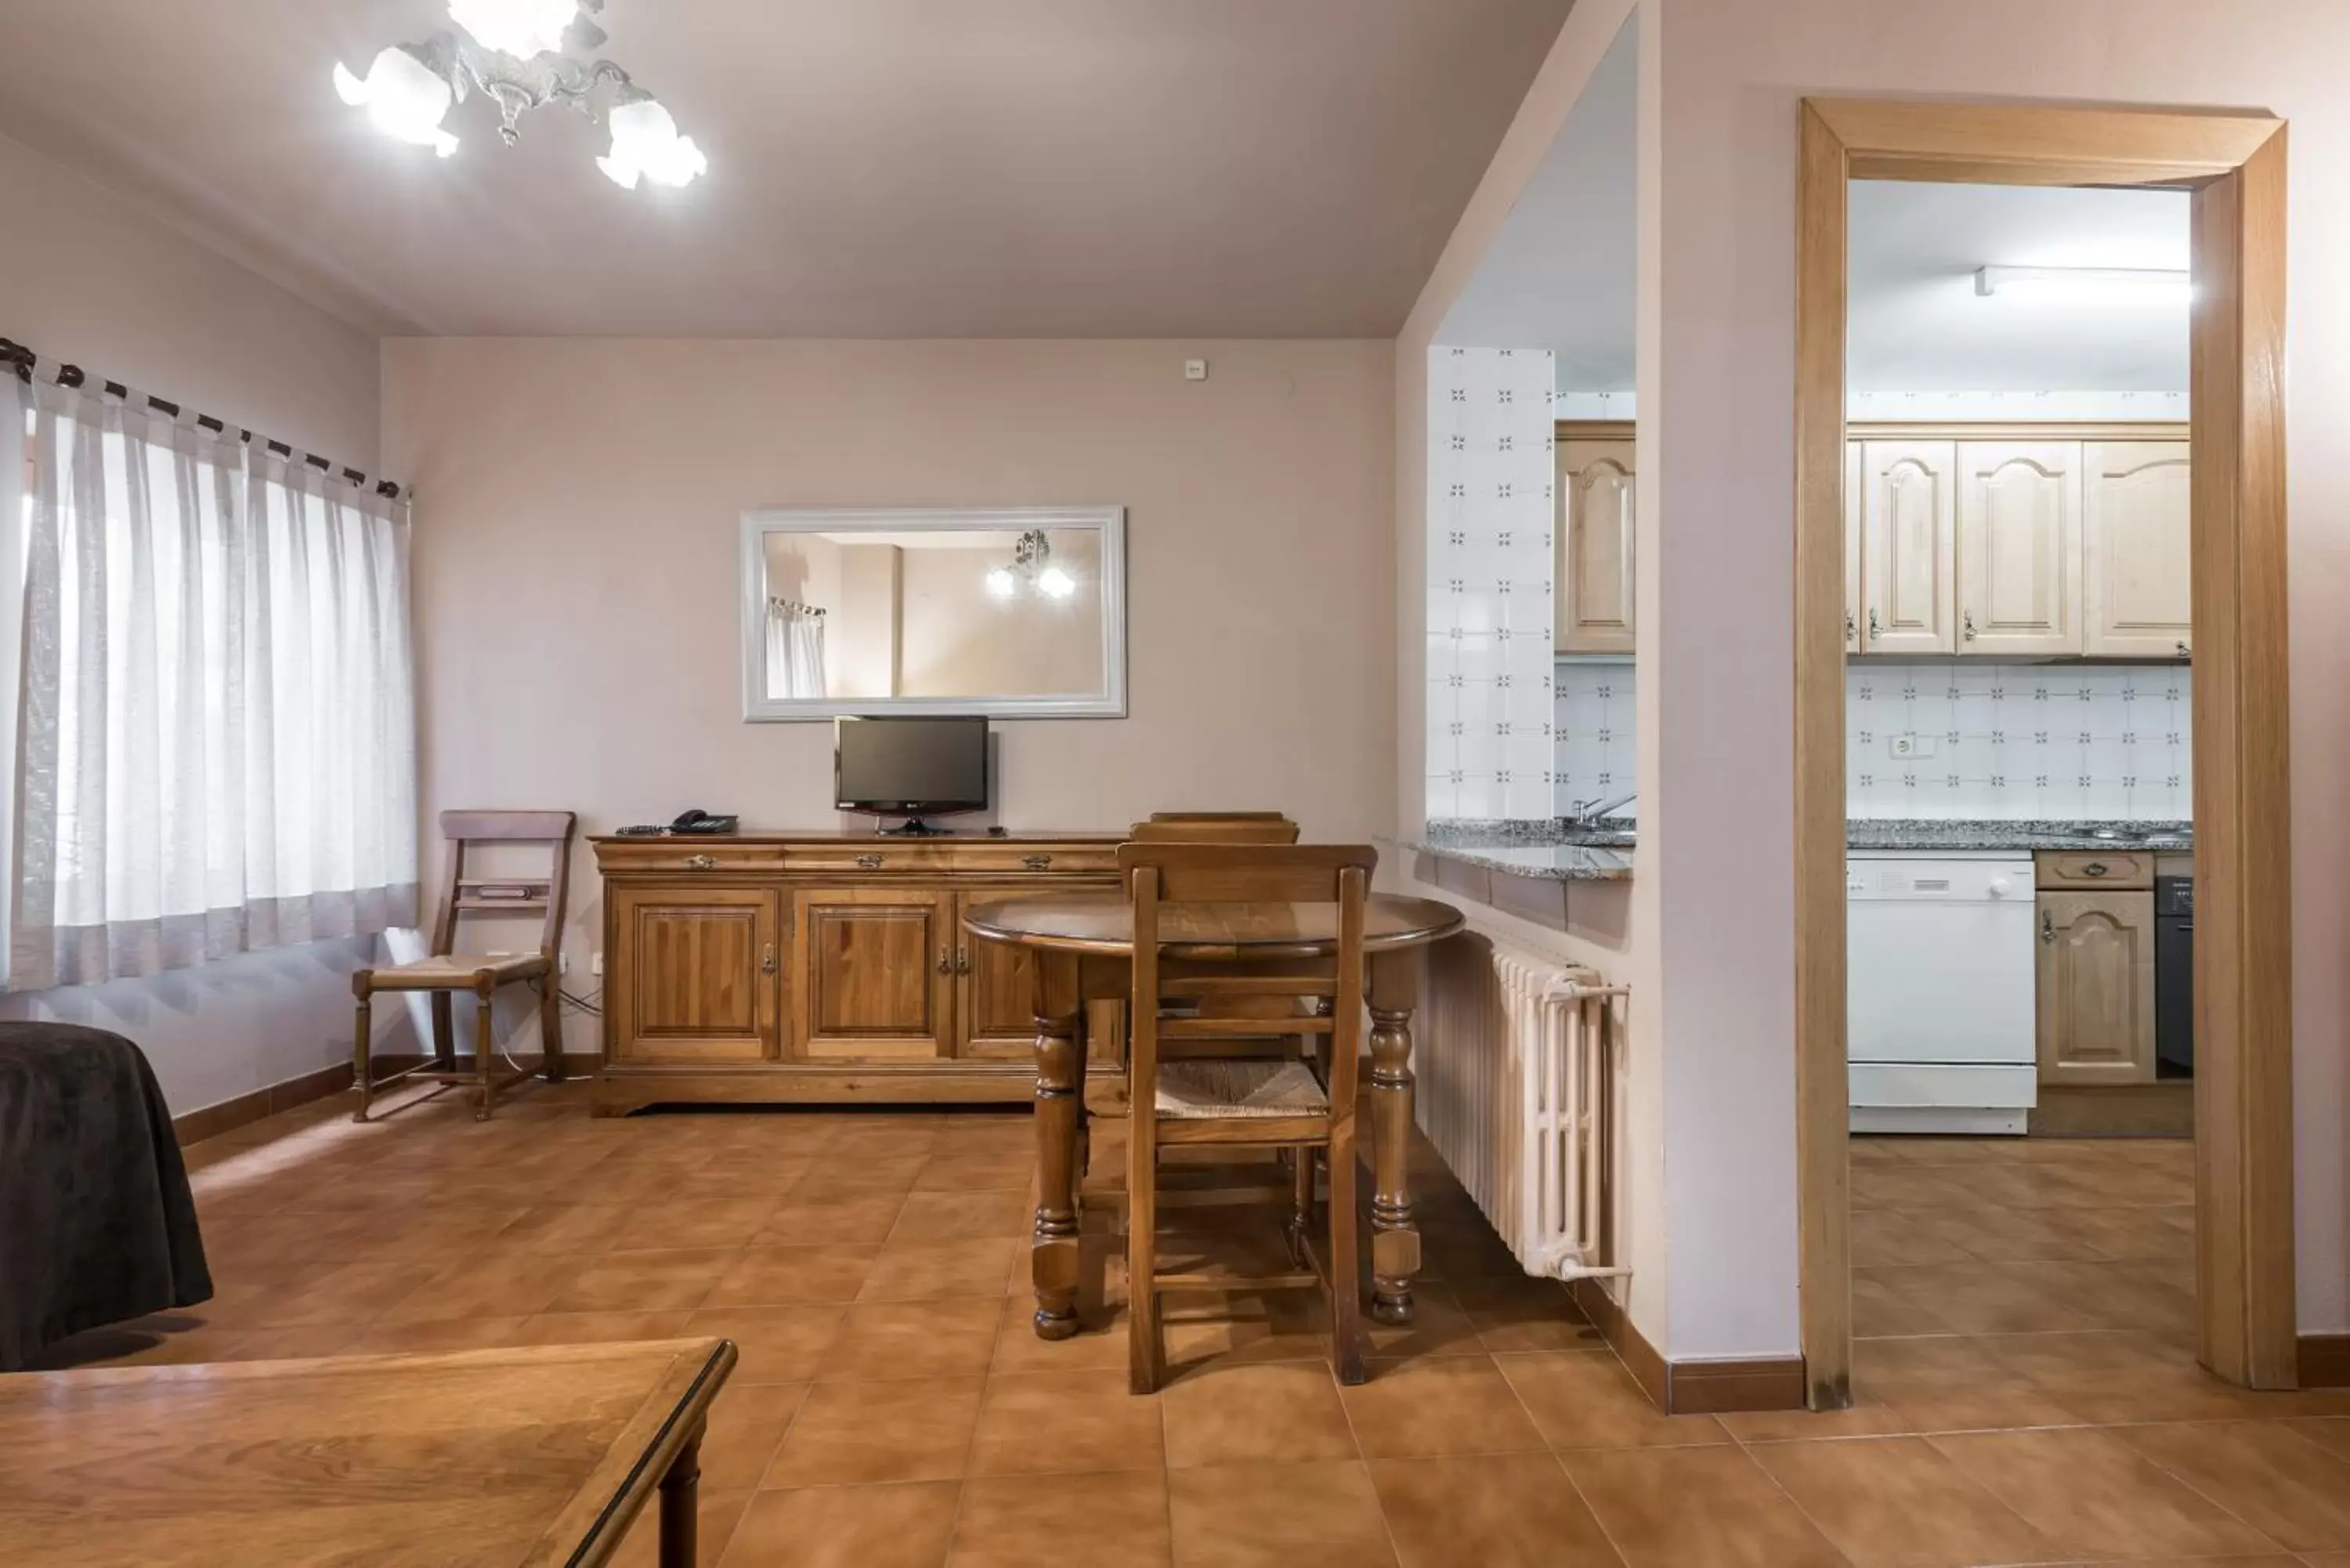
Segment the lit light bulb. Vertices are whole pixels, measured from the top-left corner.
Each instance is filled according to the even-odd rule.
[[[984,581],[985,589],[990,596],[1001,599],[1011,598],[1016,590],[1016,583],[1012,572],[1008,568],[999,567],[987,572]]]
[[[366,79],[356,78],[339,62],[334,67],[334,83],[345,103],[366,109],[370,122],[383,133],[408,143],[430,147],[445,159],[456,151],[459,139],[439,128],[454,99],[450,83],[410,52],[396,47],[384,49],[373,60]]]
[[[1054,599],[1067,599],[1075,592],[1076,583],[1071,576],[1057,566],[1048,566],[1038,576],[1037,586],[1042,593]]]
[[[483,47],[526,60],[541,53],[558,51],[578,9],[577,0],[449,0],[449,15]]]
[[[640,175],[660,184],[681,187],[706,171],[708,161],[691,138],[680,136],[672,115],[659,101],[649,97],[616,105],[608,115],[612,137],[610,154],[598,159],[598,165],[617,184],[634,190]]]

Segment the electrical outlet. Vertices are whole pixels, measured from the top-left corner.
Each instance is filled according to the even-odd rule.
[[[1185,361],[1184,373],[1187,380],[1202,381],[1209,378],[1209,361],[1204,358],[1190,358]]]
[[[1889,736],[1890,755],[1898,759],[1908,759],[1930,757],[1936,754],[1938,748],[1938,736],[1918,732],[1901,732]]]
[[[599,950],[591,954],[590,962],[590,977],[601,979],[603,973],[603,953]]]
[[[558,951],[558,974],[567,976],[569,972],[569,961],[567,952]]]

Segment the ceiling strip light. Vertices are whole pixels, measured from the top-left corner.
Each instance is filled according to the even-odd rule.
[[[1982,265],[1975,271],[1975,293],[1981,297],[2003,294],[2074,300],[2187,301],[2190,292],[2190,275],[2187,270],[2056,266]]]

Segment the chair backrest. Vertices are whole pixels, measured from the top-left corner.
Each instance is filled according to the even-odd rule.
[[[438,956],[452,953],[458,919],[466,914],[514,915],[544,910],[539,951],[554,966],[567,896],[567,877],[576,816],[569,811],[507,811],[451,810],[441,813],[441,826],[448,844],[445,876],[432,939],[432,954]],[[546,847],[550,860],[545,870],[479,877],[469,875],[469,851],[477,845],[538,845]]]
[[[1352,1116],[1364,1012],[1366,905],[1378,852],[1371,846],[1129,842],[1118,851],[1133,917],[1131,1093],[1144,1106],[1157,1079],[1162,1004],[1170,999],[1197,999],[1202,1014],[1180,1023],[1186,1033],[1211,1033],[1224,1024],[1236,1033],[1287,1033],[1272,1019],[1215,1016],[1214,1001],[1278,996],[1319,998],[1328,1005],[1328,1094],[1333,1117]],[[1306,930],[1335,942],[1327,968],[1271,943],[1260,958],[1243,939],[1220,948],[1210,964],[1193,966],[1168,959],[1166,946],[1214,940],[1209,932],[1244,939],[1253,929],[1276,939]]]
[[[1149,843],[1225,843],[1289,845],[1296,843],[1300,832],[1296,824],[1279,812],[1232,812],[1229,813],[1154,813],[1150,819],[1134,824],[1129,832],[1129,841]]]

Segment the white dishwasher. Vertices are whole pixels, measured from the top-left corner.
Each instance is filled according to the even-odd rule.
[[[1847,856],[1848,1040],[1851,1127],[1855,1132],[2022,1134],[2037,1096],[2033,863],[2029,855],[1854,851]]]

